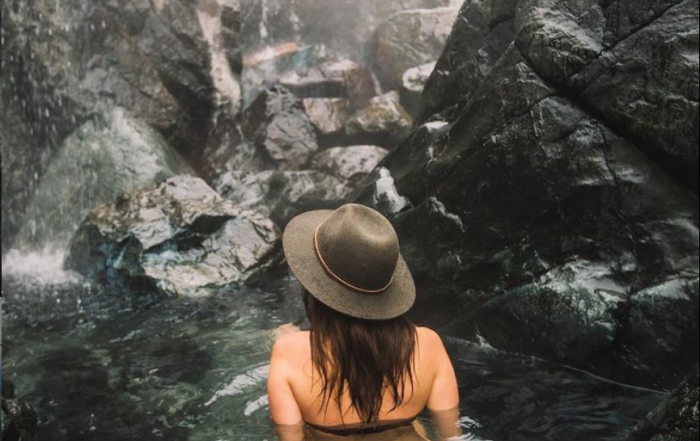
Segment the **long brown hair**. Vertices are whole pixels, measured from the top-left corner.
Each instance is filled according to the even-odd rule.
[[[407,401],[407,384],[412,394],[415,369],[415,357],[417,337],[416,327],[404,316],[392,320],[378,321],[361,320],[336,312],[311,296],[305,289],[303,293],[304,302],[311,325],[311,351],[314,370],[320,375],[322,408],[327,410],[333,400],[341,411],[341,418],[353,408],[364,423],[378,422],[385,392],[393,399],[393,411]],[[342,399],[346,392],[352,402],[347,410],[342,409]]]

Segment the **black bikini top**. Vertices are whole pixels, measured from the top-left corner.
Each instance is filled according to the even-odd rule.
[[[417,417],[414,417],[409,419],[373,424],[357,424],[331,427],[321,426],[309,423],[306,424],[312,428],[324,433],[337,436],[345,436],[362,435],[379,433],[404,427],[411,426]]]

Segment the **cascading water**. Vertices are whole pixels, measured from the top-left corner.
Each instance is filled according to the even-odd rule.
[[[459,8],[461,1],[435,0],[378,1],[374,0],[240,0],[241,78],[232,64],[225,37],[225,9],[236,10],[238,0],[198,0],[195,7],[182,0],[129,1],[115,11],[109,1],[53,1],[21,2],[20,13],[3,4],[3,18],[11,18],[5,33],[12,33],[11,54],[2,57],[11,74],[3,76],[3,116],[21,106],[25,111],[18,121],[31,127],[31,142],[46,141],[46,132],[56,144],[41,150],[36,143],[25,146],[29,151],[49,152],[40,166],[4,154],[17,155],[18,146],[3,145],[3,176],[37,181],[28,194],[14,194],[13,212],[2,215],[18,219],[22,228],[3,258],[3,378],[14,382],[21,400],[28,402],[40,413],[39,439],[43,441],[103,440],[271,441],[277,439],[269,418],[265,387],[271,344],[280,325],[305,322],[298,286],[284,269],[274,269],[254,284],[224,288],[207,299],[167,298],[148,290],[128,289],[92,281],[63,268],[70,239],[90,209],[175,175],[199,173],[200,164],[185,163],[182,157],[197,157],[207,140],[196,131],[201,126],[226,132],[220,125],[230,122],[230,141],[218,150],[237,149],[248,132],[239,126],[239,115],[267,88],[286,74],[306,71],[323,63],[350,60],[370,71],[370,56],[364,44],[375,28],[393,13],[405,9]],[[616,384],[583,372],[533,358],[499,352],[483,339],[479,344],[457,339],[447,340],[462,385],[463,441],[539,441],[547,439],[578,441],[618,441],[664,397],[663,393]],[[14,82],[19,56],[28,66],[55,67],[53,58],[40,59],[44,45],[50,48],[60,68],[35,71],[34,95],[26,97]],[[389,211],[398,212],[410,207],[410,200],[399,194],[389,169],[379,168],[377,186]],[[181,60],[147,52],[160,37],[183,43]],[[189,11],[193,29],[168,28],[161,15],[171,13],[181,17]],[[326,83],[307,93],[309,97],[353,101],[353,96],[328,96]],[[49,22],[57,29],[36,29],[36,45],[28,44],[26,31]],[[343,147],[369,138],[342,139],[319,136],[318,143],[339,141]],[[124,88],[111,94],[98,86],[104,81]],[[426,126],[430,132],[441,130],[447,123],[433,122]],[[48,15],[21,15],[34,6]],[[41,107],[43,101],[62,102],[60,108]],[[197,63],[201,55],[209,61],[203,70]],[[429,417],[419,418],[432,431]],[[373,81],[371,95],[382,88]],[[201,93],[211,101],[201,107]],[[49,89],[57,98],[40,95]],[[91,52],[95,47],[115,54]],[[278,205],[267,210],[279,216]],[[186,138],[185,148],[175,144]]]

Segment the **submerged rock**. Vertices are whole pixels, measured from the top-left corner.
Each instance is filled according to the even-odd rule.
[[[188,176],[178,176],[154,187],[121,196],[114,202],[93,209],[83,222],[71,242],[65,264],[67,268],[105,283],[137,289],[155,290],[168,295],[199,297],[210,295],[218,289],[234,283],[245,282],[259,275],[278,261],[280,232],[268,218],[242,209],[223,199],[200,179]]]
[[[398,90],[401,86],[404,73],[411,68],[436,61],[441,54],[459,11],[457,8],[438,8],[434,9],[421,9],[398,12],[377,28],[369,45],[368,51],[373,63],[373,67],[382,85],[385,90]]]
[[[471,89],[456,96],[458,113],[439,108],[383,161],[381,170],[362,184],[359,200],[390,214],[402,240],[404,254],[421,288],[420,302],[440,303],[446,313],[436,312],[433,319],[458,337],[484,338],[499,349],[530,354],[593,371],[607,377],[654,387],[673,387],[697,359],[698,328],[697,324],[698,234],[699,216],[697,197],[672,178],[635,145],[637,138],[631,137],[567,95],[563,96],[511,45],[487,73],[465,78]],[[462,52],[456,49],[483,44],[483,40],[468,40],[458,25],[446,51],[451,57],[472,58],[477,48]],[[442,85],[445,96],[458,90]],[[464,21],[471,8],[465,7],[460,23]],[[432,97],[435,82],[425,92]],[[665,307],[653,307],[655,299]]]
[[[356,184],[371,173],[389,152],[381,147],[371,146],[352,146],[348,147],[338,147],[327,150],[320,153],[313,158],[312,165],[313,168],[320,171],[352,184]]]
[[[300,171],[292,172],[268,171],[263,173],[233,172],[224,174],[217,182],[216,188],[218,193],[242,208],[253,210],[272,218],[279,226],[283,227],[294,217],[304,212],[319,209],[335,209],[344,204],[350,191],[344,181],[330,175],[316,171]]]
[[[17,246],[25,249],[40,248],[48,244],[61,249],[67,244],[89,210],[94,207],[112,200],[120,194],[141,188],[180,174],[193,173],[191,168],[167,144],[161,135],[142,122],[132,117],[123,109],[115,109],[105,115],[99,116],[88,122],[66,139],[59,153],[52,161],[43,177],[29,206],[24,221],[24,226],[17,239]]]
[[[699,374],[697,366],[678,388],[656,409],[644,421],[630,436],[627,441],[692,441],[697,440],[700,433],[699,420]]]
[[[387,94],[373,98],[369,106],[352,115],[348,121],[346,129],[348,135],[355,141],[378,145],[383,147],[392,148],[410,134],[412,126],[412,120],[410,116],[402,106],[397,92],[392,92]]]
[[[15,389],[13,384],[8,381],[2,380],[2,414],[1,419],[2,425],[1,436],[3,441],[32,441],[36,439],[38,425],[39,421],[36,412],[28,404],[24,403],[18,402],[15,396]]]
[[[314,128],[305,112],[301,100],[282,87],[275,87],[262,93],[244,113],[242,125],[243,134],[254,143],[260,155],[271,168],[285,170],[298,170],[304,167],[312,156],[319,148],[316,134]]]

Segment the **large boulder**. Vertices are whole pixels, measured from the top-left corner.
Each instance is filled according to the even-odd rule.
[[[590,370],[607,377],[660,388],[674,387],[698,359],[698,197],[677,180],[678,173],[649,152],[649,143],[591,103],[559,85],[517,43],[544,29],[559,30],[576,39],[588,34],[573,32],[565,20],[580,12],[582,24],[598,23],[598,30],[611,26],[604,15],[576,1],[555,2],[536,0],[527,2],[504,2],[489,8],[478,2],[467,3],[425,93],[434,106],[414,132],[383,161],[381,168],[361,186],[359,201],[373,205],[390,215],[401,237],[404,251],[421,288],[420,301],[440,305],[447,313],[432,315],[434,324],[449,324],[446,331],[462,337],[484,338],[501,349],[531,354]],[[685,35],[696,35],[698,25],[687,22],[682,33],[677,25],[682,11],[698,11],[698,2],[687,2],[638,17],[636,28],[657,35],[644,52],[653,66],[655,53],[675,54]],[[675,94],[676,76],[654,78],[654,87]],[[631,32],[606,35],[612,41],[632,42],[637,36]],[[637,10],[638,5],[619,0],[607,9]],[[660,119],[670,118],[663,106],[644,106]],[[582,46],[559,45],[561,52],[583,53]],[[697,48],[684,48],[688,64],[697,59]],[[449,66],[466,66],[462,72],[446,75]],[[633,109],[638,98],[619,95]],[[685,76],[690,88],[696,87],[697,76]],[[648,70],[638,69],[631,74],[644,78]],[[691,138],[692,123],[683,129]],[[656,125],[647,125],[650,134]]]
[[[268,171],[259,173],[241,172],[229,172],[220,177],[216,186],[217,192],[240,207],[271,217],[280,227],[284,227],[292,218],[304,212],[319,209],[334,209],[340,207],[347,199],[349,189],[345,181],[318,171],[307,170],[290,172],[274,171]]]
[[[347,100],[343,98],[307,98],[303,100],[304,107],[306,112],[317,131],[321,140],[332,140],[342,138],[345,134],[345,125],[349,116],[349,105]]]
[[[243,116],[242,128],[244,136],[253,142],[259,154],[267,162],[270,169],[293,170],[302,169],[319,147],[317,137],[314,128],[304,110],[301,100],[285,89],[280,87],[274,87],[263,92],[245,112]]]
[[[225,286],[250,280],[278,262],[280,232],[268,218],[242,209],[222,198],[201,179],[188,176],[179,176],[168,180],[157,186],[121,196],[113,202],[93,209],[85,219],[71,242],[65,264],[67,268],[105,283],[139,289],[154,290],[167,295],[198,297],[208,296]]]
[[[458,8],[437,8],[402,11],[392,16],[378,27],[368,47],[368,52],[375,71],[381,84],[385,90],[398,90],[401,86],[404,73],[411,68],[436,61],[442,52],[455,20],[459,12]]]
[[[348,120],[346,126],[346,133],[354,142],[378,145],[387,148],[392,148],[403,140],[410,134],[413,122],[411,117],[401,104],[398,92],[391,92],[372,99],[367,107],[352,115]]]
[[[16,245],[20,248],[40,248],[48,244],[60,249],[66,245],[90,209],[115,199],[119,194],[141,188],[180,174],[193,173],[191,169],[167,143],[160,134],[141,121],[130,116],[126,110],[117,108],[86,123],[65,140],[58,154],[52,161],[43,177],[29,206]]]
[[[644,421],[630,436],[626,441],[692,441],[697,440],[700,434],[699,419],[699,372],[697,366],[678,388],[656,409]]]
[[[375,146],[350,146],[348,147],[338,147],[325,150],[314,157],[312,163],[313,168],[347,182],[348,184],[352,185],[356,184],[370,174],[384,158],[389,153],[388,150]]]

